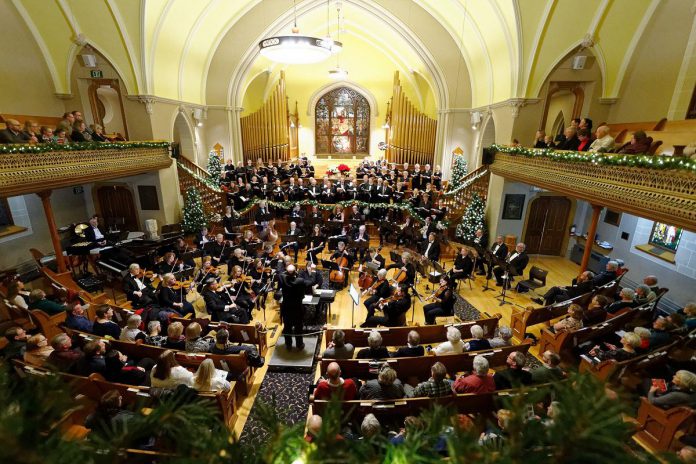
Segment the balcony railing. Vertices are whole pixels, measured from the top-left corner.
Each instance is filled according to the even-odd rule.
[[[172,161],[169,155],[169,144],[165,142],[126,142],[116,143],[61,146],[46,146],[0,145],[0,197],[7,197],[77,185],[90,182],[108,180],[150,172],[169,167]]]
[[[663,156],[615,155],[606,154],[594,155],[569,152],[537,151],[530,149],[513,149],[505,147],[498,147],[494,162],[490,166],[491,172],[502,177],[536,186],[603,206],[696,231],[696,165],[687,159],[671,159]]]

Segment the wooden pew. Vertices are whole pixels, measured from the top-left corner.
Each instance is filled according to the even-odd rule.
[[[63,324],[67,316],[67,312],[63,311],[57,314],[50,315],[41,310],[35,309],[30,311],[33,321],[35,322],[39,329],[49,341],[55,336],[63,332],[60,326]]]
[[[664,127],[667,121],[666,117],[658,121],[637,122],[623,123],[609,123],[610,131],[610,135],[614,137],[617,145],[620,145],[630,140],[632,133],[639,130],[648,131],[659,131]]]
[[[669,352],[682,341],[676,339],[675,341],[648,353],[623,361],[619,362],[615,360],[605,360],[597,364],[593,364],[585,358],[581,358],[579,369],[580,373],[588,373],[594,376],[600,380],[614,384],[619,384],[624,376],[628,376],[632,371],[644,371],[648,366],[652,366],[664,362],[668,357]]]
[[[525,395],[550,388],[551,384],[544,384],[520,389],[512,389],[480,394],[453,394],[445,397],[433,398],[422,397],[416,398],[406,398],[394,400],[361,400],[341,401],[340,404],[345,415],[356,415],[361,418],[370,413],[374,414],[380,421],[395,422],[401,422],[407,415],[418,416],[421,411],[429,409],[436,403],[449,409],[456,408],[457,412],[463,414],[488,414],[497,410],[501,405],[503,399],[521,395]],[[312,410],[312,414],[322,415],[331,402],[327,400],[317,400],[310,396],[310,403]]]
[[[567,309],[570,304],[578,304],[583,307],[586,308],[594,296],[600,294],[605,296],[609,296],[615,294],[623,274],[615,280],[592,291],[569,300],[546,306],[537,308],[527,311],[514,311],[511,315],[511,327],[514,337],[521,341],[525,338],[525,334],[530,326],[550,321],[557,318],[561,317],[567,313]]]
[[[641,313],[638,311],[649,311],[653,304],[649,304],[638,308],[635,308],[601,323],[579,329],[575,331],[555,333],[547,329],[542,329],[539,345],[539,354],[549,350],[554,351],[567,361],[571,361],[577,365],[577,358],[571,355],[572,349],[588,341],[604,336],[622,329],[626,323],[631,321]]]
[[[473,370],[473,360],[475,356],[481,355],[487,358],[491,368],[505,366],[508,355],[512,352],[517,351],[527,354],[531,343],[523,343],[523,344],[492,349],[454,354],[401,358],[391,358],[374,362],[367,360],[353,359],[339,360],[321,359],[320,366],[320,373],[324,375],[329,364],[336,361],[341,368],[342,377],[354,377],[362,380],[376,378],[377,374],[374,364],[388,363],[397,373],[399,377],[404,380],[411,378],[416,378],[420,381],[425,381],[430,377],[432,365],[437,362],[442,362],[452,378],[458,372]]]
[[[229,341],[235,343],[240,343],[256,345],[258,351],[261,356],[265,356],[268,348],[267,335],[260,328],[253,324],[241,324],[225,323],[224,326],[229,332]],[[194,321],[200,324],[204,331],[208,328],[217,331],[222,325],[217,322],[213,322],[209,319],[203,318],[190,319],[175,317],[170,320],[173,322],[177,321],[182,323],[185,328],[189,324]]]
[[[356,347],[368,347],[367,338],[372,330],[378,331],[382,337],[383,341],[383,346],[402,346],[406,345],[408,333],[413,330],[419,333],[421,344],[441,343],[447,341],[446,335],[448,327],[453,326],[459,329],[462,335],[462,339],[472,338],[470,328],[475,324],[480,325],[484,330],[485,336],[490,337],[493,335],[498,324],[499,316],[479,320],[453,324],[410,327],[408,326],[403,327],[355,328],[340,329],[345,332],[345,342],[351,344]],[[338,329],[335,328],[326,330],[324,339],[328,342],[332,340],[333,333]]]
[[[653,452],[662,452],[674,449],[675,445],[675,437],[678,431],[690,430],[693,429],[693,419],[694,413],[693,409],[686,407],[677,407],[666,410],[654,405],[650,404],[646,397],[641,397],[641,404],[638,413],[637,419],[640,430],[633,435],[633,439],[645,447]]]
[[[246,353],[242,352],[238,354],[218,355],[207,353],[190,353],[173,349],[176,359],[179,364],[191,370],[196,370],[205,359],[212,359],[217,368],[233,373],[237,379],[237,393],[240,398],[249,395],[253,383],[254,369],[248,365]],[[110,346],[131,358],[137,359],[150,358],[156,361],[167,348],[159,347],[150,345],[103,338]],[[102,338],[92,334],[74,330],[63,327],[66,333],[75,339],[86,341]]]

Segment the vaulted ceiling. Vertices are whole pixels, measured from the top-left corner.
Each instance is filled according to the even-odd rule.
[[[551,70],[588,37],[603,75],[603,97],[617,97],[637,43],[656,8],[670,7],[659,0],[372,0],[343,0],[345,59],[357,81],[364,78],[366,86],[374,74],[384,72],[390,80],[394,70],[400,70],[422,108],[429,106],[429,97],[434,108],[477,107],[516,97],[536,97]],[[75,57],[86,42],[107,58],[120,75],[129,94],[147,94],[200,104],[241,105],[239,89],[245,89],[259,73],[278,69],[258,56],[256,44],[265,34],[287,31],[292,21],[292,0],[11,0],[39,45],[57,93],[71,93],[69,74]],[[297,2],[298,22],[303,32],[326,35],[327,0],[303,0]],[[288,79],[304,79],[312,86],[317,73],[288,69]],[[335,33],[335,0],[330,0],[330,29]],[[361,64],[370,68],[358,70]]]

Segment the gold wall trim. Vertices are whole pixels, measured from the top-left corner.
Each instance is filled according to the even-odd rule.
[[[490,168],[493,173],[504,178],[533,185],[617,210],[633,214],[638,216],[679,226],[692,231],[696,231],[696,175],[684,171],[648,169],[619,166],[597,165],[590,163],[565,162],[546,159],[516,156],[498,152]]]
[[[167,147],[157,147],[153,148],[136,148],[107,150],[61,151],[41,153],[6,154],[0,155],[0,197],[7,197],[100,181],[115,179],[122,177],[141,174],[169,167],[172,161]]]

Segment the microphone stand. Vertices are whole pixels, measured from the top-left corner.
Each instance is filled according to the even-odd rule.
[[[420,302],[423,303],[422,297],[421,296],[418,292],[414,284],[410,288],[410,289],[413,295],[417,297]],[[415,300],[412,299],[412,312],[411,325],[415,324],[414,323],[415,315]]]

